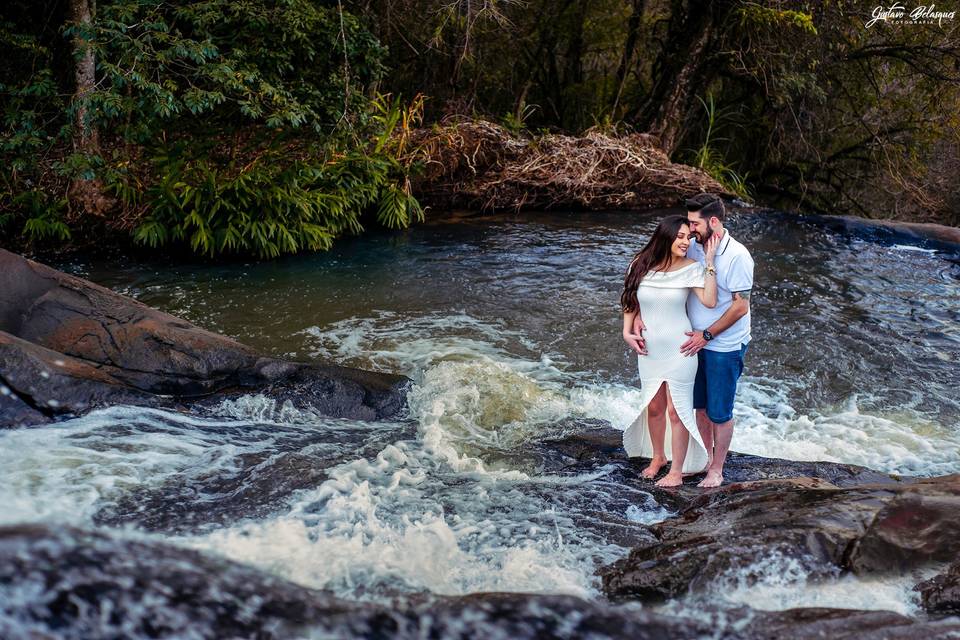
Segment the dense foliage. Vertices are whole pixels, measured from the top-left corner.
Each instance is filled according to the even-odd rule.
[[[363,219],[400,228],[423,216],[408,179],[417,169],[398,148],[396,131],[452,114],[495,119],[517,135],[541,131],[580,133],[591,127],[609,133],[650,132],[674,160],[701,167],[734,193],[778,205],[825,212],[960,223],[960,201],[954,177],[960,173],[960,16],[869,23],[873,7],[845,0],[752,2],[744,0],[319,0],[6,0],[0,12],[0,232],[5,240],[64,242],[107,228],[150,246],[177,244],[208,255],[234,252],[268,256],[329,247],[339,235],[361,231]],[[429,96],[405,109],[398,96]]]
[[[402,110],[398,102],[370,99],[368,88],[382,76],[384,49],[353,15],[311,0],[214,0],[158,3],[141,0],[101,0],[94,20],[86,23],[68,19],[66,3],[40,4],[16,0],[2,29],[3,127],[0,150],[11,170],[3,175],[4,204],[0,225],[7,234],[20,227],[26,239],[69,238],[71,222],[109,216],[109,227],[129,228],[136,240],[154,246],[180,240],[203,254],[236,251],[271,257],[286,252],[328,248],[339,234],[361,231],[360,215],[372,210],[381,224],[404,227],[423,213],[407,186],[407,168],[390,151],[390,134]],[[81,96],[69,71],[80,41],[96,58],[96,86]],[[94,183],[103,209],[69,198],[77,183]],[[97,133],[88,147],[75,144],[82,128]]]
[[[824,212],[907,219],[934,219],[960,225],[960,197],[955,178],[960,172],[960,5],[936,3],[935,10],[954,16],[911,21],[910,12],[918,5],[907,3],[904,19],[870,22],[878,3],[843,0],[810,1],[690,0],[371,0],[353,5],[391,52],[391,91],[423,91],[432,97],[430,119],[449,111],[474,112],[500,117],[507,127],[579,132],[590,126],[658,134],[674,160],[703,166],[733,191],[746,189],[761,202]]]

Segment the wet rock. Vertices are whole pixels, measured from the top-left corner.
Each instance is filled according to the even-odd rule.
[[[16,405],[9,407],[0,404],[0,426],[14,426],[49,423],[56,415],[80,414],[96,407],[117,404],[130,404],[142,406],[155,406],[163,402],[161,398],[129,386],[111,375],[108,371],[80,359],[65,355],[5,333],[0,332],[0,383],[9,392],[3,394],[9,401],[19,403],[20,411]]]
[[[138,487],[105,504],[101,503],[94,517],[94,523],[109,526],[133,526],[147,531],[181,535],[198,534],[246,520],[258,520],[289,509],[289,499],[296,491],[316,488],[328,478],[328,469],[343,462],[343,450],[352,450],[357,457],[374,458],[386,446],[397,439],[414,437],[413,426],[367,430],[348,427],[341,429],[329,424],[323,428],[285,434],[283,425],[271,427],[272,447],[236,456],[229,465],[217,465],[175,475],[163,483]]]
[[[616,608],[571,596],[500,593],[473,594],[461,597],[399,597],[393,607],[341,600],[328,592],[305,588],[249,567],[194,551],[147,540],[139,540],[69,528],[22,526],[0,528],[0,630],[5,638],[45,637],[69,639],[188,637],[205,638],[430,638],[622,638],[699,638],[708,630],[702,623],[632,609]]]
[[[848,563],[849,568],[859,573],[883,571],[901,571],[925,562],[951,561],[960,555],[960,473],[949,476],[921,480],[899,492],[884,504],[868,528],[852,550]]]
[[[259,391],[327,415],[360,419],[378,419],[394,415],[404,405],[404,389],[409,380],[402,376],[369,372],[330,365],[292,363],[265,357],[245,345],[203,329],[101,287],[0,249],[0,382],[9,392],[0,403],[0,427],[47,422],[59,416],[80,414],[94,408],[121,403],[146,406],[188,404],[217,397]]]
[[[818,608],[798,608],[781,611],[755,611],[747,614],[751,621],[743,629],[743,636],[758,640],[779,640],[783,638],[794,640],[820,640],[824,638],[835,640],[913,640],[918,637],[929,638],[953,637],[960,634],[960,620],[928,621],[917,620],[888,611],[871,611]]]
[[[660,544],[635,548],[629,556],[601,570],[604,591],[612,598],[662,599],[704,589],[729,572],[750,572],[755,563],[779,557],[798,563],[813,577],[834,576],[849,570],[860,573],[898,570],[955,555],[960,548],[960,536],[956,535],[960,505],[960,489],[956,475],[908,483],[865,484],[842,488],[819,479],[805,478],[736,483],[706,494],[688,504],[679,515],[651,527]]]
[[[441,638],[507,638],[511,639],[558,638],[631,638],[639,640],[701,638],[713,635],[709,626],[699,621],[684,618],[654,614],[642,610],[613,607],[601,602],[590,602],[573,596],[489,593],[439,600],[428,607],[419,607],[410,613],[426,637]],[[720,633],[719,638],[736,636]]]
[[[928,612],[934,614],[950,614],[955,615],[960,614],[960,562],[956,562],[941,573],[928,580],[915,585],[914,590],[919,592],[923,608]]]
[[[672,616],[629,605],[612,605],[602,600],[589,601],[574,596],[515,593],[481,593],[446,597],[423,594],[397,595],[390,606],[345,600],[327,591],[306,588],[258,570],[214,556],[148,539],[131,538],[118,533],[93,532],[69,527],[24,525],[0,528],[0,636],[7,638],[55,638],[67,640],[135,639],[168,637],[281,639],[298,637],[419,639],[426,638],[508,638],[515,640],[562,638],[655,638],[738,640],[766,638],[878,638],[947,637],[960,632],[958,620],[916,621],[890,612],[814,609],[762,612],[745,608],[706,612],[696,618]]]
[[[0,625],[3,637],[72,639],[189,637],[206,638],[272,638],[297,637],[297,632],[313,620],[341,615],[353,609],[330,595],[304,588],[235,563],[204,555],[198,552],[144,541],[126,540],[76,529],[25,525],[0,529]]]
[[[664,489],[655,486],[655,481],[643,479],[640,474],[650,461],[646,458],[628,458],[622,446],[622,432],[601,421],[577,421],[581,430],[565,437],[537,442],[538,449],[547,452],[543,454],[545,469],[552,472],[564,470],[577,473],[604,465],[616,464],[618,469],[615,473],[621,480],[652,494],[658,502],[673,511],[681,511],[706,493],[724,490],[722,488],[706,490],[695,487],[704,475],[688,476],[681,487]],[[724,470],[725,484],[789,478],[815,478],[838,487],[847,487],[865,484],[899,484],[913,481],[908,478],[901,478],[856,465],[827,462],[785,460],[732,452],[728,456]],[[669,467],[665,467],[657,478],[666,475]]]

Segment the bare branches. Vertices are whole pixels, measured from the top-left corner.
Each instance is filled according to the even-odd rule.
[[[566,208],[621,209],[675,206],[681,196],[698,191],[724,192],[724,188],[699,169],[671,163],[651,135],[639,134],[615,137],[594,129],[579,137],[549,134],[530,140],[518,139],[498,125],[485,121],[453,121],[438,130],[421,130],[413,136],[414,155],[427,169],[415,182],[414,189],[419,199],[440,206],[478,206],[484,210]]]

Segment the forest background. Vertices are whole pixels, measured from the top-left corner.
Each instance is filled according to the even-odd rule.
[[[560,139],[575,148],[578,138],[600,134],[608,141],[644,138],[674,162],[702,169],[730,196],[787,210],[960,225],[960,21],[950,5],[880,20],[872,2],[747,2],[740,0],[230,0],[7,0],[0,10],[0,242],[9,248],[115,243],[177,248],[209,256],[233,254],[268,256],[329,248],[337,237],[375,226],[404,227],[423,218],[430,163],[450,163],[436,142],[462,140],[462,128],[482,123],[509,145],[534,151]]]

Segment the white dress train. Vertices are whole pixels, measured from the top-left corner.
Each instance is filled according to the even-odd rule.
[[[637,295],[645,328],[644,335],[648,355],[637,355],[642,397],[639,416],[623,433],[623,445],[629,457],[652,457],[653,451],[647,420],[647,407],[663,383],[666,383],[678,415],[690,434],[689,444],[682,468],[682,473],[698,473],[705,470],[707,463],[707,454],[697,427],[693,406],[693,388],[698,365],[698,357],[681,355],[680,345],[689,338],[684,333],[692,329],[686,310],[686,301],[692,287],[704,287],[705,273],[704,265],[698,262],[672,272],[649,272],[639,284]],[[672,423],[667,413],[664,450],[667,459],[672,460]]]

